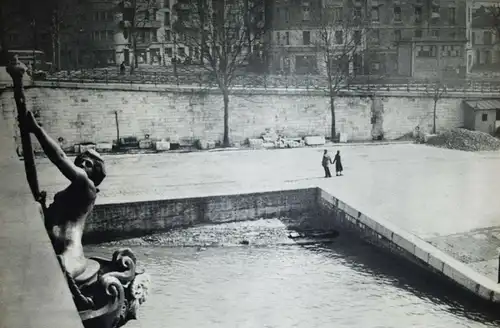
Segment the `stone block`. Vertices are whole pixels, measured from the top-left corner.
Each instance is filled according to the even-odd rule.
[[[264,147],[264,140],[262,139],[248,139],[248,143],[250,148],[254,148],[259,149]]]
[[[96,146],[96,150],[99,152],[108,152],[112,151],[113,144],[111,143],[97,143]]]
[[[160,151],[165,151],[170,150],[170,142],[162,140],[160,141],[156,141],[155,146],[154,145],[155,150]]]
[[[393,244],[394,243],[405,250],[411,254],[414,254],[415,252],[415,246],[413,243],[402,236],[400,236],[396,234],[394,234],[392,240]]]
[[[422,250],[420,247],[416,246],[415,249],[414,255],[419,259],[424,262],[427,263],[429,262],[429,252]]]
[[[150,139],[144,139],[139,141],[139,148],[142,149],[151,149],[153,144],[153,141]]]
[[[303,140],[305,140],[305,144],[310,146],[319,145],[323,145],[327,142],[326,141],[324,136],[308,136]]]
[[[209,140],[211,141],[207,141],[207,145],[208,149],[214,149],[216,146],[216,142],[214,141]]]
[[[80,144],[79,147],[79,153],[83,153],[88,150],[96,150],[96,145],[94,144],[88,144],[84,145]]]
[[[195,145],[196,148],[200,150],[205,150],[209,149],[208,146],[208,141],[203,139],[198,139],[200,140],[196,140]]]
[[[437,136],[436,134],[425,134],[424,137],[424,142],[428,142],[431,139]]]

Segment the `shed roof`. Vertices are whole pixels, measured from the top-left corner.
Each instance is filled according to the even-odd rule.
[[[500,109],[500,100],[496,99],[492,99],[490,100],[469,101],[465,101],[466,104],[474,110],[495,110]]]

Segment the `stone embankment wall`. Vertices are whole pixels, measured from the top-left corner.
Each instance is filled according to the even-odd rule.
[[[162,232],[177,228],[183,228],[200,224],[211,224],[267,218],[287,217],[296,218],[304,218],[315,208],[318,194],[317,188],[292,190],[236,195],[226,195],[196,198],[187,198],[140,202],[101,204],[96,206],[91,216],[86,223],[84,241],[89,242],[106,241],[131,237],[142,236],[149,233]]]
[[[118,117],[120,136],[134,136],[141,140],[146,134],[153,138],[176,138],[189,143],[198,139],[221,141],[223,132],[223,105],[222,96],[213,92],[161,90],[161,87],[137,88],[137,86],[81,84],[76,87],[56,87],[40,86],[27,89],[27,103],[29,108],[39,113],[45,129],[56,139],[61,138],[63,146],[70,147],[75,144],[86,142],[110,142],[117,137],[115,111]],[[274,129],[289,137],[300,137],[308,135],[319,135],[330,136],[331,113],[328,97],[318,91],[314,92],[288,90],[279,92],[255,90],[244,94],[232,95],[230,99],[230,136],[233,142],[242,142],[249,138],[259,137],[267,129]],[[349,141],[372,140],[372,136],[383,134],[386,139],[394,139],[413,131],[418,124],[424,132],[431,128],[433,101],[427,95],[399,92],[399,95],[377,94],[373,97],[353,94],[338,97],[335,102],[337,132],[346,133]],[[437,118],[438,130],[463,126],[463,111],[460,105],[462,97],[455,96],[441,99],[437,106]],[[10,90],[6,90],[0,96],[1,113],[15,126],[15,104]]]

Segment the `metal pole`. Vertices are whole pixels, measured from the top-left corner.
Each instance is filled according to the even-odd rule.
[[[30,188],[35,200],[38,200],[41,194],[39,188],[36,169],[29,131],[26,130],[25,122],[27,110],[26,107],[26,100],[23,87],[23,76],[26,71],[26,66],[18,60],[17,55],[14,58],[6,69],[13,81],[14,96],[18,113],[18,118],[20,130],[25,167],[26,175]]]
[[[500,285],[500,253],[499,256],[499,261],[498,274],[497,283],[499,283]]]

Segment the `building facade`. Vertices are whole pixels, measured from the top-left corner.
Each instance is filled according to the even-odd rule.
[[[466,0],[460,0],[318,0],[276,0],[269,16],[272,21],[270,33],[273,58],[271,65],[271,71],[287,74],[313,73],[320,72],[322,54],[318,53],[316,44],[319,32],[323,27],[324,22],[319,18],[326,12],[330,12],[332,17],[345,27],[346,20],[359,23],[359,27],[351,26],[352,34],[361,33],[363,45],[357,49],[360,54],[359,63],[354,63],[354,71],[366,75],[384,75],[430,79],[439,77],[452,78],[465,76],[466,70],[465,62],[466,54]],[[350,37],[345,37],[339,42],[346,42]]]
[[[500,27],[497,22],[500,17],[496,17],[500,12],[498,8],[499,2],[495,0],[486,0],[480,1],[473,0],[468,1],[467,26],[468,39],[467,48],[467,70],[469,77],[496,77],[500,76]]]

